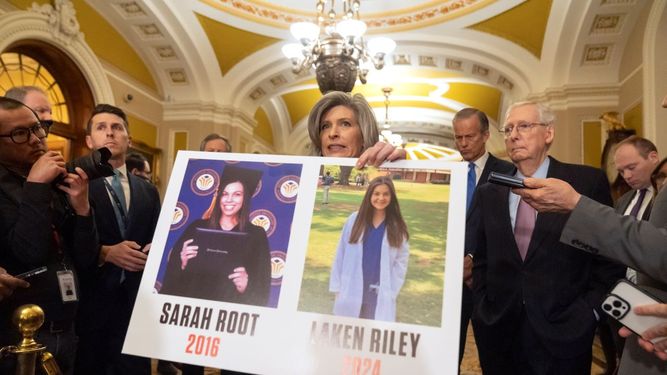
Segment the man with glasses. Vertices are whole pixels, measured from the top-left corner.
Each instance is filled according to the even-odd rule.
[[[28,303],[38,304],[45,311],[45,321],[35,338],[50,351],[65,374],[71,374],[77,342],[73,326],[80,296],[77,280],[77,272],[94,267],[97,257],[97,236],[91,209],[88,199],[88,177],[79,167],[75,173],[68,173],[65,168],[65,162],[61,154],[46,149],[46,138],[49,128],[38,121],[36,113],[21,102],[0,96],[0,266],[13,275],[34,271],[34,276],[26,276],[29,287],[16,289],[0,306],[0,345],[16,344],[19,338],[16,328],[11,326],[11,315],[18,306]],[[0,373],[13,373],[11,360],[3,359],[0,363]]]
[[[661,189],[655,198],[649,221],[636,220],[602,205],[579,193],[573,185],[555,178],[548,179],[528,179],[524,182],[529,189],[516,189],[517,193],[541,213],[557,212],[569,215],[559,241],[577,247],[580,251],[597,254],[617,260],[639,271],[637,282],[638,286],[663,301],[667,301],[667,235],[667,190]],[[633,335],[638,337],[626,340],[624,351],[618,371],[618,375],[655,375],[667,373],[667,322],[653,328],[651,333],[639,332],[641,336],[635,335],[624,326],[619,332],[624,338]],[[636,314],[667,318],[667,303],[643,306],[639,312],[635,307]],[[663,100],[662,107],[667,109],[667,95]],[[653,343],[649,340],[662,336]]]
[[[621,266],[594,255],[584,253],[558,241],[568,215],[558,214],[538,214],[507,187],[493,184],[484,184],[478,188],[475,198],[477,223],[473,229],[476,243],[473,271],[473,288],[475,307],[472,319],[482,367],[485,374],[590,374],[593,339],[598,320],[602,315],[599,306],[602,296],[624,272]],[[555,115],[544,105],[533,102],[520,102],[509,107],[502,129],[507,152],[516,168],[513,174],[517,177],[554,177],[566,180],[584,194],[607,205],[612,203],[606,175],[601,170],[584,166],[562,163],[547,154],[555,136]]]

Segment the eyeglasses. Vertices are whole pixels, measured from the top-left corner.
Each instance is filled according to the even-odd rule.
[[[524,134],[526,133],[536,126],[549,126],[550,124],[543,123],[537,122],[521,122],[515,125],[513,124],[507,124],[498,130],[503,134],[505,138],[509,138],[513,130],[516,128],[517,132]]]
[[[42,120],[29,128],[23,127],[19,127],[14,129],[8,134],[4,135],[0,135],[0,137],[8,137],[16,144],[22,144],[28,142],[31,136],[31,132],[41,139],[49,135],[49,130],[53,122],[52,120]]]

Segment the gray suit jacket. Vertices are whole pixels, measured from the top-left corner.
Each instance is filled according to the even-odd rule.
[[[646,287],[655,296],[667,303],[667,240],[667,190],[664,190],[655,198],[649,222],[639,221],[631,217],[618,215],[611,209],[583,196],[570,217],[559,240],[581,249],[617,260],[643,273],[638,275],[638,284]],[[667,363],[640,348],[635,339],[628,339],[626,343],[618,375],[655,374],[665,374],[667,370]]]

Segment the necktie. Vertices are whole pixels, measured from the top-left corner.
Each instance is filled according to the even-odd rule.
[[[473,162],[469,162],[468,168],[467,181],[467,200],[466,205],[467,211],[469,210],[473,197],[476,184],[476,180],[475,165]]]
[[[120,171],[114,169],[114,174],[112,178],[111,186],[115,193],[119,201],[124,213],[127,213],[127,207],[125,199],[125,195],[120,181]]]
[[[629,215],[635,217],[636,219],[639,212],[646,194],[647,193],[647,189],[645,188],[640,190],[639,191],[639,195],[637,200],[630,212]]]
[[[517,210],[514,234],[517,246],[522,260],[525,260],[535,224],[536,217],[536,213],[535,209],[521,199]]]

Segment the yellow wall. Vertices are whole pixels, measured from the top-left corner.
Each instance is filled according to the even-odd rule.
[[[602,145],[601,138],[602,126],[600,121],[586,121],[582,123],[583,139],[583,164],[599,168],[601,165]]]
[[[151,147],[157,147],[157,128],[156,126],[138,118],[128,114],[127,116],[129,124],[130,134],[133,140],[142,142]]]
[[[174,145],[174,160],[179,150],[188,150],[188,133],[184,131],[174,132],[173,147]]]
[[[635,105],[627,110],[623,114],[623,122],[626,127],[636,130],[638,136],[643,136],[643,118],[642,103],[640,102]]]

